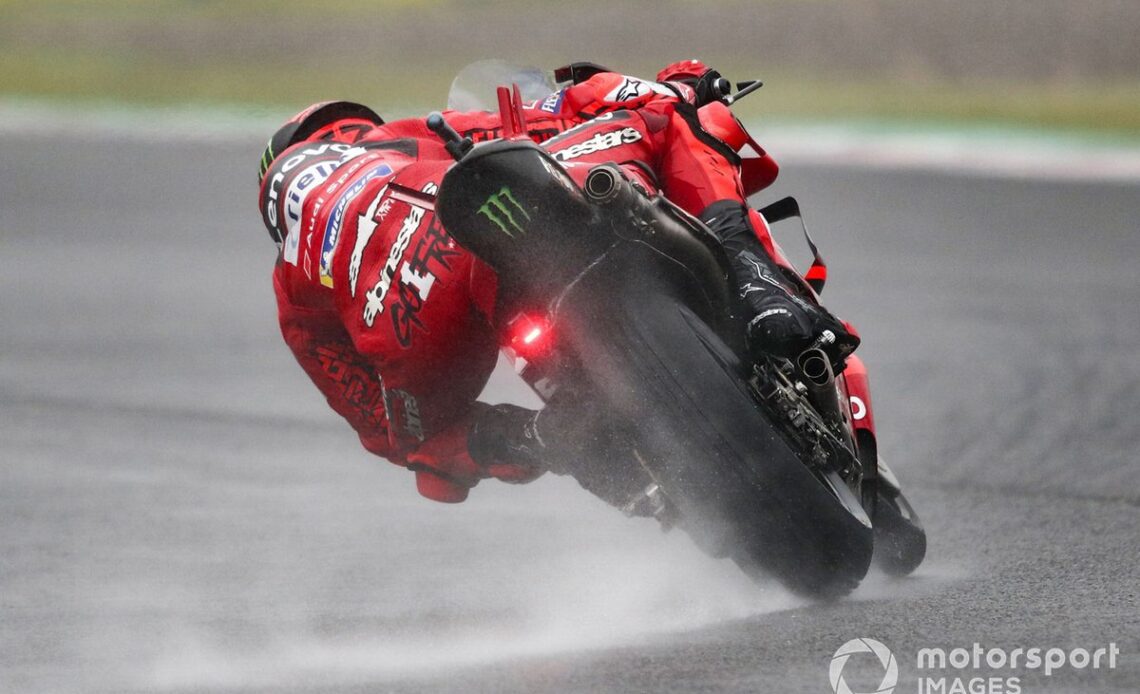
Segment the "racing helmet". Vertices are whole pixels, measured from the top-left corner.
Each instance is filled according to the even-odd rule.
[[[314,104],[297,114],[278,129],[270,139],[259,162],[259,206],[263,220],[271,238],[278,244],[283,241],[285,231],[274,206],[268,198],[273,196],[275,186],[267,185],[267,178],[280,178],[280,175],[267,176],[281,155],[298,143],[313,141],[323,141],[345,144],[354,144],[385,121],[368,107],[356,103],[344,101],[330,101]]]

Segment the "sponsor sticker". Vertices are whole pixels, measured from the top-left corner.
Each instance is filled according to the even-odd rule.
[[[390,391],[390,395],[399,398],[403,405],[403,427],[406,432],[421,442],[425,440],[425,436],[417,399],[409,392],[404,390],[394,389]]]
[[[276,226],[278,222],[278,214],[277,205],[279,198],[280,188],[289,173],[312,157],[318,157],[330,152],[340,154],[352,148],[347,145],[326,143],[304,148],[294,153],[284,160],[268,184],[267,203],[265,213],[271,225]]]
[[[336,170],[337,164],[333,162],[322,162],[313,165],[300,172],[292,181],[285,195],[285,220],[287,231],[283,252],[283,259],[296,267],[298,260],[300,241],[299,225],[305,199],[309,192],[322,183]]]
[[[426,209],[413,205],[404,221],[390,250],[388,257],[375,285],[366,292],[362,318],[366,325],[371,328],[374,324],[376,317],[384,312],[384,300],[389,290],[398,265],[412,237],[422,222]],[[428,194],[434,194],[438,189],[436,184],[430,182],[423,187],[422,191]]]
[[[599,133],[584,141],[561,150],[552,152],[552,156],[560,161],[565,162],[586,155],[639,141],[643,138],[639,130],[631,127],[627,127],[620,130],[604,133]]]
[[[676,96],[674,92],[664,85],[654,82],[650,82],[632,77],[624,76],[623,83],[604,97],[603,102],[622,103],[635,100],[653,93],[669,96]]]
[[[343,192],[337,200],[329,216],[324,232],[320,254],[319,269],[319,277],[321,284],[327,287],[333,287],[333,281],[331,275],[332,254],[336,247],[344,221],[345,210],[350,202],[362,191],[369,181],[378,178],[391,175],[393,171],[391,167],[385,164],[381,164],[365,172],[363,176]]]
[[[419,237],[409,259],[402,264],[397,299],[391,309],[391,320],[397,339],[404,349],[411,348],[415,332],[427,330],[418,315],[426,302],[437,279],[436,272],[451,270],[451,260],[462,253],[454,248],[454,243],[445,233],[438,219],[434,217],[424,234]]]
[[[530,219],[529,215],[516,199],[509,187],[504,186],[498,192],[491,195],[482,206],[477,209],[477,214],[483,214],[504,233],[512,237],[517,233],[525,233],[525,225]]]
[[[318,360],[323,372],[335,386],[341,398],[355,409],[369,426],[383,426],[385,413],[382,386],[374,368],[346,341],[325,343],[315,347],[314,355]]]
[[[539,110],[552,114],[556,114],[560,112],[566,89],[562,89],[547,96],[538,107]]]
[[[361,264],[364,250],[370,241],[378,225],[382,223],[390,210],[394,200],[387,196],[389,186],[385,185],[358,219],[356,239],[350,261],[348,275],[350,283],[350,294],[355,297],[360,264]]]

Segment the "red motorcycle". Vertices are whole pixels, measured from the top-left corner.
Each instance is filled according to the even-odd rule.
[[[575,477],[583,487],[632,516],[652,516],[665,528],[680,527],[711,556],[730,557],[751,576],[773,576],[795,592],[816,597],[838,597],[857,587],[873,561],[889,575],[909,574],[924,560],[926,532],[895,477],[880,458],[866,370],[858,357],[849,357],[836,374],[824,348],[830,334],[792,360],[769,356],[753,361],[743,343],[744,332],[723,249],[705,226],[661,196],[647,196],[612,165],[595,166],[579,186],[551,155],[522,134],[474,147],[455,133],[438,113],[427,124],[446,140],[457,161],[442,181],[435,207],[449,234],[499,273],[500,289],[496,315],[501,345],[520,375],[546,403],[539,420],[550,468]],[[758,211],[770,224],[801,217],[797,201],[787,197]],[[772,181],[761,166],[745,158],[744,177],[750,196]],[[500,92],[504,123],[522,122],[518,89]],[[806,279],[819,291],[826,273],[818,252]],[[751,81],[717,103],[730,105],[761,86]]]

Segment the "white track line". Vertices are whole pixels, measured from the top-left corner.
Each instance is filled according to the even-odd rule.
[[[1140,183],[1140,140],[1113,140],[1056,133],[1014,130],[968,129],[932,131],[864,129],[841,126],[824,126],[809,128],[776,125],[766,130],[761,126],[752,131],[779,162],[888,170],[937,171],[971,176],[1078,181]]]
[[[750,130],[782,166],[804,164],[861,169],[943,172],[969,176],[1016,178],[1040,180],[1140,183],[1140,139],[1112,139],[1014,129],[954,128],[923,130],[905,126],[827,124],[805,126],[759,121]],[[0,136],[71,136],[146,142],[257,142],[267,138],[291,114],[255,109],[126,107],[108,104],[73,104],[0,98]],[[414,113],[411,109],[401,108],[393,117]]]

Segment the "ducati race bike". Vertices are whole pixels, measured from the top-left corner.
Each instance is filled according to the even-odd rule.
[[[751,357],[743,342],[744,325],[725,252],[707,227],[659,195],[648,195],[611,163],[593,167],[579,186],[551,154],[526,137],[518,88],[498,90],[507,138],[473,147],[435,113],[427,121],[457,159],[441,183],[435,208],[449,234],[496,271],[500,282],[495,317],[502,347],[523,379],[546,404],[535,423],[546,464],[629,515],[653,517],[665,528],[681,528],[709,555],[730,558],[755,578],[772,576],[799,595],[835,598],[855,589],[873,562],[890,575],[906,575],[922,563],[926,547],[926,532],[891,471],[879,457],[866,371],[857,356],[833,366],[825,348],[835,335],[827,333],[795,358]],[[758,211],[770,225],[801,215],[797,201],[788,197]],[[727,104],[754,90],[760,83],[743,83]]]

